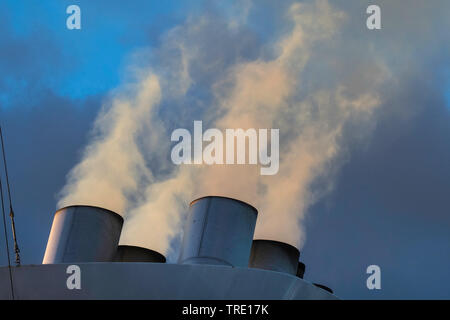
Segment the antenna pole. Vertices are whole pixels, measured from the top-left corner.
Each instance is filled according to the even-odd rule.
[[[6,180],[10,210],[10,214],[13,238],[14,244],[15,258],[15,262],[17,266],[20,266],[20,250],[18,246],[16,234],[15,224],[14,217],[14,212],[12,204],[10,186],[8,174],[6,158],[5,154],[5,150],[3,136],[1,126],[0,127],[0,138],[2,147],[2,151]]]
[[[5,241],[6,250],[7,254],[8,268],[9,272],[10,284],[12,298],[13,300],[15,299],[14,294],[13,282],[11,266],[10,258],[9,245],[7,234],[6,221],[4,204],[3,189],[2,182],[0,176],[0,195],[2,207],[2,213],[4,229]]]

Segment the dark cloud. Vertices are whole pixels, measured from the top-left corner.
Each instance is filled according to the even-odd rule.
[[[57,96],[51,90],[41,94],[41,98],[35,102],[33,107],[14,107],[6,109],[0,109],[0,117],[7,149],[8,165],[12,190],[13,202],[16,214],[17,233],[24,263],[40,263],[44,253],[47,238],[55,209],[56,194],[64,184],[66,174],[80,158],[82,148],[86,142],[89,130],[100,106],[100,97],[93,97],[78,101],[73,101]],[[3,235],[0,241],[0,263],[6,264]]]
[[[408,81],[406,75],[401,87],[392,88],[391,95],[384,105],[372,138],[365,147],[355,146],[351,152],[350,160],[343,167],[333,193],[311,209],[307,219],[307,240],[304,250],[304,259],[309,270],[306,274],[306,278],[330,285],[343,298],[449,299],[446,283],[450,282],[450,258],[448,254],[450,247],[450,149],[447,144],[450,134],[450,111],[446,108],[442,90],[436,90],[439,86],[429,86],[427,78],[413,77]],[[367,277],[365,270],[371,264],[380,265],[382,272],[382,291],[369,291],[365,285]]]
[[[61,77],[66,73],[71,71],[76,65],[76,61],[69,56],[63,53],[61,46],[48,28],[44,25],[36,22],[32,31],[21,34],[13,28],[13,21],[7,11],[2,10],[0,13],[0,28],[1,32],[0,41],[0,108],[11,107],[25,107],[32,106],[38,100],[43,99],[41,92],[49,88],[54,88],[58,87]]]
[[[445,96],[448,87],[449,37],[448,33],[449,21],[446,17],[448,2],[435,2],[431,5],[423,1],[401,2],[376,1],[382,9],[383,29],[374,33],[364,28],[366,16],[365,9],[370,2],[357,2],[339,1],[335,4],[346,11],[350,19],[342,31],[342,38],[347,45],[338,49],[337,54],[349,56],[348,65],[336,66],[342,70],[352,70],[352,61],[364,59],[365,64],[375,63],[377,55],[387,62],[393,78],[383,90],[383,104],[374,119],[375,129],[371,138],[357,144],[350,129],[342,139],[353,142],[346,155],[348,161],[343,167],[334,186],[334,192],[311,208],[306,220],[307,240],[303,252],[303,259],[307,266],[306,278],[312,281],[321,282],[335,289],[336,293],[344,298],[449,299],[446,285],[450,280],[450,258],[448,254],[450,247],[450,150],[449,146],[450,128],[450,115]],[[366,288],[366,267],[372,264],[380,265],[382,272],[382,291],[371,291]],[[330,66],[325,61],[323,80]],[[360,83],[370,82],[370,77]]]

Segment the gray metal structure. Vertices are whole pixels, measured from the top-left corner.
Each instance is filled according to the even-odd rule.
[[[254,240],[252,244],[251,254],[249,263],[249,267],[287,273],[289,274],[296,275],[298,267],[298,261],[300,254],[299,250],[293,246],[282,242],[271,240]]]
[[[82,206],[77,205],[66,207],[58,210],[55,214],[43,261],[43,264],[82,262],[104,262],[113,261],[116,255],[117,247],[123,223],[123,218],[116,213],[102,208],[91,206]]]
[[[301,300],[306,299],[323,300],[338,299],[335,295],[315,286],[309,282],[288,274],[259,269],[244,268],[216,265],[189,265],[150,263],[115,263],[76,263],[80,270],[80,289],[68,289],[67,282],[72,275],[68,271],[71,264],[27,265],[13,268],[14,289],[16,299],[63,299],[67,300],[86,299],[150,299],[169,300],[173,299],[204,300],[212,299],[217,300],[238,300],[242,299],[255,300],[277,299],[288,300]],[[1,285],[0,290],[0,299],[11,299],[10,289],[8,285]],[[8,267],[0,267],[0,283],[8,283]]]
[[[247,267],[249,258],[257,216],[257,210],[248,204],[238,200],[224,197],[208,196],[196,200],[191,203],[184,231],[184,235],[179,260],[179,264],[206,264],[225,265],[243,267]]]
[[[178,264],[160,263],[165,261],[165,257],[153,250],[134,246],[118,246],[123,219],[118,214],[101,208],[86,206],[72,206],[61,209],[55,215],[43,264],[11,267],[14,298],[19,300],[34,299],[181,299],[206,300],[210,299],[237,300],[241,299],[254,300],[279,299],[293,300],[302,299],[338,299],[334,294],[296,276],[299,253],[297,249],[280,242],[264,240],[253,241],[252,259],[248,268],[257,213],[255,208],[238,200],[221,197],[205,197],[192,202]],[[13,299],[9,284],[10,270],[6,266],[0,268],[0,299]]]
[[[161,254],[153,250],[137,246],[125,245],[118,245],[117,252],[115,261],[120,262],[144,262],[165,263],[167,259]]]

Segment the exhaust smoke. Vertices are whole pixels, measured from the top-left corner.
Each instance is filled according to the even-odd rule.
[[[81,203],[100,206],[122,214],[125,220],[120,244],[151,248],[173,258],[180,244],[181,228],[190,200],[210,194],[238,199],[254,206],[260,211],[254,238],[280,241],[301,249],[305,239],[302,221],[309,207],[332,188],[332,176],[345,158],[345,151],[349,142],[344,138],[347,131],[354,140],[364,138],[373,126],[372,115],[381,102],[379,91],[381,85],[390,75],[381,59],[373,59],[369,65],[362,60],[355,60],[351,69],[342,70],[339,66],[348,64],[346,55],[335,55],[340,46],[339,30],[346,20],[345,15],[323,0],[306,3],[293,3],[284,14],[285,26],[263,45],[256,40],[246,16],[232,22],[212,14],[188,19],[183,25],[173,28],[162,38],[160,46],[150,51],[145,49],[135,52],[131,69],[134,79],[113,93],[95,122],[90,142],[81,160],[69,173],[67,183],[61,192],[59,206]],[[250,165],[174,165],[170,159],[170,132],[177,128],[186,128],[200,118],[207,127],[217,128],[223,132],[227,129],[250,129],[279,128],[279,169],[275,175],[261,175],[257,167]],[[156,226],[149,234],[147,226]],[[266,145],[270,151],[270,139]]]

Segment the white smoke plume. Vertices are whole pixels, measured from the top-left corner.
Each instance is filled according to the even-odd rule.
[[[333,174],[345,158],[346,144],[350,143],[343,133],[350,130],[353,141],[366,138],[375,122],[375,110],[381,103],[380,88],[390,77],[388,69],[380,59],[374,59],[370,65],[358,61],[344,73],[339,69],[343,58],[332,53],[339,44],[339,30],[346,22],[346,15],[322,0],[312,2],[292,4],[284,14],[286,23],[275,38],[262,45],[247,32],[246,20],[253,7],[247,2],[245,14],[231,21],[209,16],[191,18],[183,25],[169,31],[158,50],[150,54],[143,50],[136,55],[133,65],[136,81],[114,93],[95,123],[92,139],[80,162],[70,173],[58,205],[87,204],[104,207],[124,215],[125,222],[121,243],[144,246],[168,254],[175,239],[180,236],[182,223],[189,201],[203,195],[221,195],[237,198],[255,206],[259,212],[255,237],[284,241],[301,249],[305,239],[302,221],[309,207],[332,188]],[[258,167],[249,165],[175,166],[170,162],[170,132],[175,128],[192,128],[193,120],[201,120],[211,128],[280,128],[280,170],[275,176],[260,176]],[[314,184],[321,180],[320,188]]]
[[[125,97],[115,96],[110,106],[105,106],[99,115],[94,125],[94,130],[92,140],[85,150],[82,160],[77,166],[72,169],[68,176],[68,181],[61,193],[62,198],[57,205],[61,207],[73,204],[89,204],[108,208],[119,213],[123,213],[127,204],[127,194],[137,192],[141,180],[152,180],[152,173],[147,167],[141,151],[136,141],[138,135],[142,134],[154,125],[152,118],[153,108],[160,102],[161,92],[158,80],[155,75],[149,74],[133,86],[128,87]],[[150,138],[157,140],[162,128],[158,128]]]

